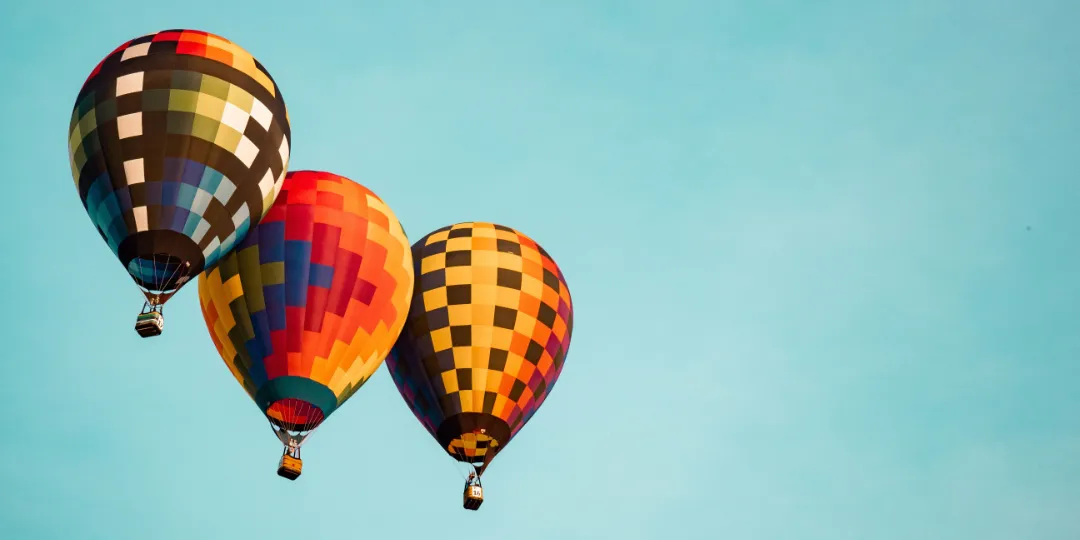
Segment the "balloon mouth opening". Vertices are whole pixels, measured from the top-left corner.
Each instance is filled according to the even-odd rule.
[[[173,292],[191,278],[191,264],[182,258],[162,253],[156,253],[151,255],[143,255],[132,258],[127,265],[127,270],[139,286],[151,293],[162,293]]]
[[[325,420],[325,415],[320,408],[306,401],[293,398],[285,398],[275,402],[268,407],[265,414],[270,422],[276,427],[283,430],[293,432],[306,432],[314,430]]]
[[[487,434],[485,429],[478,429],[471,432],[462,434],[450,441],[446,448],[447,452],[459,461],[479,466],[489,459],[488,453],[493,454],[498,451],[499,441]]]

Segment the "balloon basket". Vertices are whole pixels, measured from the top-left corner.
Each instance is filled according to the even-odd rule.
[[[468,510],[478,510],[483,502],[483,488],[479,485],[467,485],[463,497],[463,507]]]
[[[135,326],[136,331],[142,338],[147,338],[161,335],[163,330],[164,320],[162,313],[156,310],[152,310],[141,313],[138,317]]]
[[[302,467],[302,459],[287,455],[283,455],[278,466],[277,474],[282,477],[293,481],[301,475]]]

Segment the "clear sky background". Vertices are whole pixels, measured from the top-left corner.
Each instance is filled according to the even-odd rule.
[[[1080,142],[1077,1],[641,1],[145,2],[101,0],[94,2],[7,2],[0,10],[0,155],[6,168],[2,236],[0,399],[7,428],[0,440],[0,536],[14,540],[329,539],[511,538],[516,539],[1074,540],[1080,536]],[[325,169],[363,182],[390,203],[413,240],[440,226],[467,220],[491,220],[520,229],[546,247],[562,267],[575,296],[576,328],[566,368],[549,401],[485,476],[487,500],[479,513],[462,510],[460,473],[404,405],[384,368],[306,444],[304,476],[292,483],[275,476],[280,446],[257,409],[222,364],[204,327],[193,285],[169,302],[165,335],[144,341],[132,329],[142,297],[85,216],[65,156],[68,120],[79,87],[99,59],[128,38],[176,26],[203,29],[231,38],[259,58],[280,84],[292,116],[293,169]]]

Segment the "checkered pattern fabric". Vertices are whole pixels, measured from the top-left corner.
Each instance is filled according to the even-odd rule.
[[[412,246],[417,286],[406,325],[386,364],[398,389],[418,419],[453,458],[470,463],[488,463],[538,410],[559,376],[570,344],[573,323],[572,298],[562,273],[549,254],[533,240],[511,228],[493,224],[471,222],[445,227],[427,235]]]
[[[77,98],[69,127],[69,155],[73,176],[83,204],[97,230],[139,286],[152,293],[174,290],[202,270],[211,269],[257,224],[276,197],[288,165],[290,149],[290,125],[281,92],[265,69],[247,52],[224,38],[194,30],[171,30],[148,35],[127,42],[103,59],[86,80]]]
[[[232,373],[272,422],[287,429],[305,430],[312,429],[357,391],[381,364],[403,327],[413,290],[413,262],[406,235],[392,211],[372,191],[346,178],[323,172],[302,171],[289,173],[275,203],[262,221],[216,268],[199,276],[199,300],[212,340]]]

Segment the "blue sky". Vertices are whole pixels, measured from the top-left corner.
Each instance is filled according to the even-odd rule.
[[[192,2],[177,3],[104,2],[5,5],[0,27],[5,77],[0,85],[0,151],[7,166],[7,211],[0,214],[4,354],[0,374],[9,431],[0,441],[0,525],[6,538],[45,539],[419,538],[459,534],[571,539],[1074,539],[1080,536],[1080,254],[1079,109],[1075,2],[933,1],[769,1],[335,2]],[[461,510],[459,473],[402,403],[384,368],[305,445],[305,474],[293,484],[273,474],[281,446],[216,354],[189,286],[168,304],[166,334],[144,341],[131,330],[141,297],[83,212],[66,163],[66,128],[77,89],[100,58],[130,37],[177,26],[223,34],[253,53],[277,79],[290,109],[294,136],[291,168],[328,170],[363,182],[390,203],[412,239],[453,221],[488,220],[516,227],[543,243],[561,265],[575,296],[576,331],[564,374],[542,410],[484,476],[488,500],[477,514]]]

